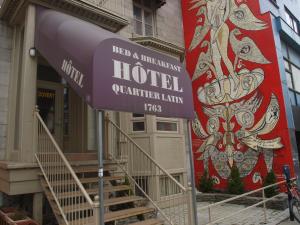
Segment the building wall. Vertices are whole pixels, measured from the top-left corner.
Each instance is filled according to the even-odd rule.
[[[160,8],[155,11],[155,34],[153,35],[165,41],[172,43],[181,47],[184,45],[182,25],[181,6],[180,0],[173,0],[168,2]],[[119,13],[122,14],[129,20],[130,24],[123,29],[119,33],[123,36],[129,38],[137,36],[135,33],[134,35],[132,19],[133,20],[133,0],[120,0],[123,1],[125,10],[119,9]]]
[[[0,160],[5,160],[5,155],[7,143],[7,135],[8,115],[8,95],[9,81],[11,66],[12,43],[12,30],[5,22],[0,20]]]
[[[186,166],[185,155],[186,150],[185,135],[182,127],[187,125],[182,120],[178,119],[157,118],[154,116],[147,115],[145,119],[149,129],[143,134],[134,134],[131,129],[132,125],[131,114],[127,113],[110,113],[112,119],[118,122],[120,121],[121,128],[125,129],[130,135],[156,159],[158,159],[162,166],[172,173],[182,175],[182,181],[185,181]],[[155,33],[155,37],[165,42],[170,42],[178,46],[183,46],[183,40],[182,27],[177,25],[181,23],[180,0],[167,1],[167,4],[156,10],[155,14],[156,20]],[[121,7],[115,8],[131,22],[133,18],[133,7],[132,0],[111,0],[106,2],[111,4],[110,7],[113,7],[113,5],[121,2],[124,4],[124,8]],[[96,150],[95,137],[94,114],[90,111],[88,113],[88,146],[87,144],[88,150]],[[157,132],[156,127],[157,120],[174,121],[178,124],[178,132],[167,134],[167,132]],[[134,36],[132,23],[131,23],[120,31],[120,35],[129,38]],[[16,161],[25,162],[25,157],[18,153],[21,151],[16,151],[16,157],[10,157]],[[7,89],[1,87],[1,96],[8,96]],[[35,99],[34,94],[29,95],[24,91],[26,98]],[[31,36],[29,41],[24,41],[25,45],[27,42],[27,47],[32,47],[31,40]],[[34,24],[31,20],[27,23],[31,29]],[[26,110],[28,116],[31,116],[31,110]],[[30,64],[31,69],[36,68],[36,65]],[[24,49],[24,54],[29,52],[23,47],[20,51]],[[12,39],[12,33],[10,30],[10,36],[6,37]],[[29,28],[28,34],[34,34]],[[0,57],[2,57],[2,49],[0,49]],[[6,92],[2,95],[2,90],[6,90]],[[5,130],[7,123],[7,118],[5,121]],[[1,31],[0,36],[6,33]],[[31,131],[26,134],[30,137]],[[9,77],[7,71],[6,78]],[[31,73],[27,73],[32,78]],[[0,42],[0,46],[2,47],[2,42]],[[0,66],[0,72],[3,69]],[[22,69],[22,77],[24,71]],[[7,105],[7,99],[5,99],[6,103]],[[2,72],[1,73],[1,80],[2,78]],[[10,94],[14,91],[11,90]],[[27,149],[31,151],[33,149]]]
[[[300,19],[299,10],[300,12],[300,1],[298,0],[277,0],[275,5],[273,2],[275,1],[269,0],[260,0],[260,5],[262,13],[266,12],[270,12],[269,11],[276,16],[280,16],[282,18],[286,21],[284,7],[287,7],[292,14],[299,19]]]
[[[157,33],[158,37],[165,41],[170,42],[182,47],[184,46],[183,31],[182,22],[181,5],[180,0],[174,0],[170,1],[167,1],[167,3],[157,10]]]
[[[276,1],[276,4],[271,0],[266,1],[260,0],[260,5],[262,13],[266,13],[270,12],[272,17],[273,25],[273,29],[279,63],[283,93],[284,94],[286,111],[291,143],[293,147],[292,148],[292,153],[295,170],[296,174],[300,175],[299,162],[299,135],[298,131],[300,130],[300,115],[299,117],[300,105],[294,100],[297,98],[297,94],[294,92],[289,90],[288,82],[287,82],[289,74],[286,71],[285,60],[289,61],[299,68],[300,68],[300,36],[293,31],[293,29],[288,26],[286,13],[286,9],[291,13],[296,20],[300,21],[300,17],[299,13],[300,9],[300,0],[286,0]],[[298,23],[298,28],[300,27]]]
[[[282,165],[289,164],[293,171],[292,156],[293,145],[290,138],[290,127],[287,122],[289,117],[287,112],[291,112],[286,103],[287,99],[282,79],[282,66],[278,57],[277,36],[273,34],[276,29],[272,15],[269,13],[261,14],[259,0],[247,1],[235,1],[224,0],[217,3],[212,1],[203,4],[193,3],[187,0],[182,0],[185,38],[187,53],[187,68],[193,81],[194,97],[195,108],[198,116],[193,122],[193,141],[196,175],[201,176],[204,170],[208,170],[210,174],[216,180],[216,188],[223,189],[227,188],[227,183],[232,167],[237,166],[247,190],[260,187],[265,176],[273,170],[278,178],[282,180]],[[215,5],[221,2],[223,7]],[[273,4],[267,7],[275,7]]]
[[[186,177],[181,175],[186,173],[187,169],[186,167],[187,163],[186,154],[187,149],[185,136],[188,134],[184,132],[184,128],[187,126],[183,119],[161,118],[151,115],[147,115],[141,120],[145,122],[145,131],[139,132],[134,132],[132,126],[133,122],[137,120],[132,117],[132,113],[120,113],[120,119],[119,119],[121,128],[132,137],[134,141],[153,157],[155,160],[172,174],[179,174],[182,176],[180,180],[186,182]],[[153,36],[165,42],[169,42],[183,48],[184,43],[182,26],[181,5],[181,0],[172,0],[154,11],[154,34]],[[133,0],[124,0],[125,9],[123,12],[130,23],[129,25],[122,29],[119,33],[126,38],[138,37],[138,35],[134,33],[133,20]],[[158,131],[156,125],[157,121],[172,122],[177,123],[178,131],[176,132],[168,132]],[[158,48],[153,50],[160,51]],[[162,53],[166,54],[168,53],[164,52]]]

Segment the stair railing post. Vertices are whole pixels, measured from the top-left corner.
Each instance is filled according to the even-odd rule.
[[[190,187],[189,186],[186,190],[186,195],[188,199],[187,200],[188,216],[187,214],[188,220],[188,224],[191,225],[196,225],[194,218],[194,216],[192,212],[193,212],[193,199],[192,188]]]
[[[104,134],[105,130],[104,125],[104,112],[99,110],[97,110],[97,146],[98,154],[99,168],[98,172],[99,182],[98,180],[99,191],[98,196],[99,194],[99,225],[104,225],[104,190],[103,192],[104,185],[103,163],[104,143]]]
[[[98,225],[99,223],[100,225],[100,217],[101,217],[99,213],[100,211],[100,206],[99,197],[97,196],[95,196],[94,200],[95,202],[99,202],[99,204],[94,204],[93,210],[94,220],[94,224]]]
[[[190,170],[190,181],[192,190],[191,191],[191,202],[192,206],[191,211],[188,212],[188,213],[193,215],[193,221],[191,222],[195,222],[189,225],[197,225],[198,223],[197,212],[196,195],[195,184],[194,165],[193,153],[192,146],[191,126],[191,121],[189,119],[187,122],[188,137],[189,151]]]
[[[109,138],[109,115],[107,115],[109,114],[105,115],[104,122],[105,129],[104,130],[105,133],[104,134],[105,139],[103,140],[105,140],[104,143],[104,147],[105,159],[109,159],[110,152],[109,151],[110,146],[109,145],[110,141],[109,140],[110,136]]]
[[[36,106],[34,111],[33,114],[33,123],[34,127],[33,134],[33,147],[34,155],[38,153],[38,134],[39,136],[38,131],[38,120],[36,115],[39,111],[38,106]],[[33,160],[35,161],[35,156]]]

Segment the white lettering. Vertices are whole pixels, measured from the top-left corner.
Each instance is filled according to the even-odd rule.
[[[142,69],[142,64],[140,63],[136,63],[136,66],[133,67],[132,72],[132,76],[134,80],[135,81],[140,84],[144,84],[147,80],[147,74],[143,67]]]
[[[72,80],[81,88],[83,88],[83,82],[84,74],[83,74],[77,69],[72,65],[72,60],[67,61],[67,60],[64,59],[62,63],[61,70]]]
[[[172,79],[173,77],[167,74],[163,73],[161,73],[162,88],[169,90],[172,90]]]
[[[130,81],[130,64],[129,64],[115,60],[113,60],[114,62],[114,75],[113,77],[120,79],[122,79]]]

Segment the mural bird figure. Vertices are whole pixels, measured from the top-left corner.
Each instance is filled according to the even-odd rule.
[[[252,39],[248,37],[244,37],[240,40],[239,40],[235,37],[242,34],[239,29],[235,28],[230,34],[230,43],[234,52],[236,56],[235,65],[236,65],[238,57],[239,58],[248,61],[257,63],[262,64],[269,64],[270,62],[264,56],[258,47]]]
[[[212,64],[212,60],[211,51],[210,42],[206,41],[203,41],[202,45],[201,43],[201,48],[208,47],[207,52],[202,52],[200,53],[192,79],[193,81],[195,80],[204,74],[210,69],[215,75],[216,72],[214,67]]]
[[[238,138],[241,140],[242,144],[243,143],[252,149],[257,151],[260,149],[279,149],[283,147],[282,143],[281,142],[281,138],[277,138],[269,140],[263,140],[258,137],[259,135],[263,135],[268,134],[274,129],[277,124],[279,120],[280,110],[278,101],[277,97],[273,94],[272,94],[270,102],[266,112],[263,116],[251,129],[245,130],[244,134]]]
[[[263,21],[257,18],[256,18],[247,5],[243,3],[238,6],[235,1],[236,0],[231,0],[231,12],[229,18],[229,19],[233,24],[242,29],[247,30],[262,30],[267,28],[267,24]]]
[[[190,51],[194,50],[204,39],[205,37],[208,33],[211,28],[206,18],[207,18],[207,11],[206,7],[202,7],[207,4],[207,0],[193,0],[190,2],[194,5],[188,10],[192,10],[199,7],[199,9],[197,13],[197,16],[201,17],[202,13],[204,16],[204,24],[203,22],[202,24],[203,19],[201,18],[197,21],[201,23],[202,23],[196,26],[192,41],[189,48]]]
[[[200,138],[205,140],[200,146],[197,151],[197,153],[202,153],[202,155],[197,159],[199,160],[203,160],[205,169],[208,170],[208,165],[211,154],[216,148],[217,143],[221,138],[221,134],[222,133],[218,132],[219,128],[219,122],[218,118],[214,117],[209,119],[207,123],[207,132],[205,131],[200,122],[197,113],[192,123],[192,127],[195,134]]]

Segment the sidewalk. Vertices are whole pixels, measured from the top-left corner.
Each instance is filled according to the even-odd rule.
[[[298,225],[300,224],[294,221],[291,221],[288,219],[279,224],[282,225]]]
[[[234,216],[214,224],[223,225],[259,225],[263,224],[272,225],[283,224],[288,225],[292,225],[295,223],[280,223],[287,219],[289,215],[287,210],[281,211],[277,210],[267,209],[266,213],[267,217],[267,223],[264,223],[264,213],[263,208],[259,207],[254,207],[256,208],[249,209]],[[212,211],[212,220],[224,217],[240,210],[247,207],[247,206],[232,204],[226,204],[215,207]],[[208,210],[198,210],[202,207],[211,204],[207,202],[197,202],[198,214],[198,221],[199,225],[203,225],[208,223],[209,219],[208,214]]]
[[[282,225],[298,225],[300,224],[295,221],[289,221],[289,219],[288,219],[283,222],[279,224]]]

